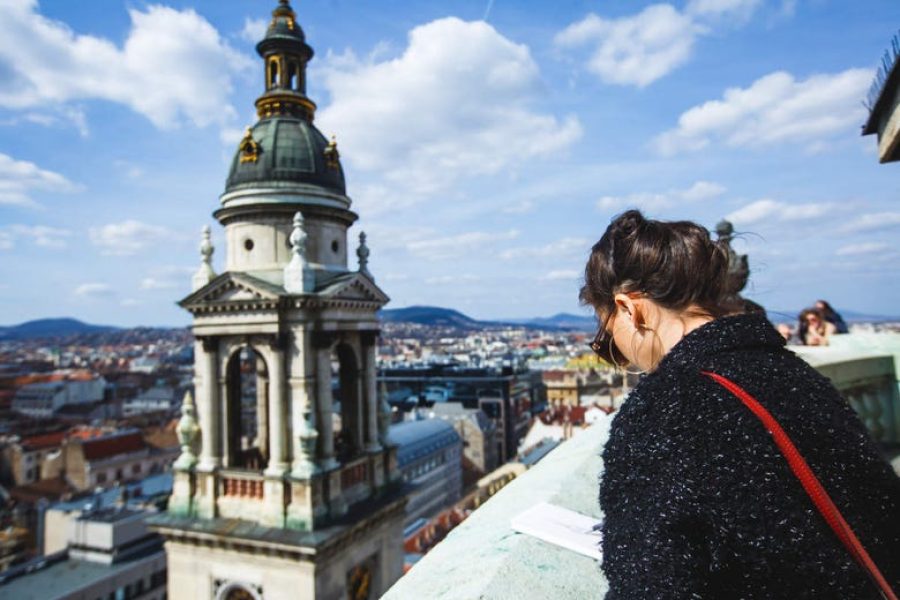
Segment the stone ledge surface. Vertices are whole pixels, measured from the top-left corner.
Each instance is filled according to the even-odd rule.
[[[602,598],[607,590],[607,583],[596,560],[513,531],[510,526],[510,518],[539,502],[545,501],[589,515],[599,520],[598,489],[602,465],[600,454],[608,436],[611,417],[607,417],[559,446],[534,467],[514,480],[479,508],[424,557],[381,598],[388,600],[429,599],[457,599],[524,600],[534,598]]]

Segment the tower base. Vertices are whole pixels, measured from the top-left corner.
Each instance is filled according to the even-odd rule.
[[[168,598],[172,600],[276,600],[349,598],[357,600],[377,599],[402,575],[403,561],[402,532],[406,498],[393,495],[377,501],[378,507],[367,506],[364,514],[349,514],[339,522],[324,528],[308,532],[268,527],[237,519],[200,519],[168,513],[154,516],[149,521],[151,527],[165,537],[168,567]]]

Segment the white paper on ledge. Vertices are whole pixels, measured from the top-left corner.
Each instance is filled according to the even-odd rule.
[[[601,537],[600,532],[591,530],[598,520],[565,508],[542,502],[531,507],[510,519],[512,529],[579,553],[599,561],[602,557],[600,546]]]

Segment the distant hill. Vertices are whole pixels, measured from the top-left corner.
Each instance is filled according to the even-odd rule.
[[[118,330],[119,328],[108,326],[91,325],[72,318],[53,318],[35,320],[11,326],[0,326],[0,340],[23,340],[74,335],[109,332]]]
[[[382,310],[380,314],[382,321],[390,323],[414,323],[423,325],[453,327],[473,329],[480,328],[493,323],[482,322],[471,318],[456,310],[438,307],[422,306],[413,306],[405,308]]]
[[[478,329],[488,327],[499,327],[512,325],[538,329],[551,329],[589,331],[593,330],[596,326],[595,320],[590,317],[561,313],[545,318],[521,319],[504,319],[496,321],[482,321],[474,319],[456,310],[438,307],[426,306],[414,306],[406,308],[382,310],[381,315],[382,321],[390,323],[413,323],[432,326],[456,327],[464,329]]]

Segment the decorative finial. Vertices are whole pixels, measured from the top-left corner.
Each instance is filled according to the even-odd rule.
[[[191,392],[188,390],[185,394],[182,405],[182,414],[177,427],[176,431],[181,447],[181,453],[174,465],[175,468],[181,470],[188,470],[194,467],[197,462],[197,458],[194,452],[195,443],[200,432],[200,428],[196,419],[196,410]]]
[[[245,131],[245,133],[239,145],[240,158],[239,159],[240,163],[253,162],[257,162],[259,155],[260,148],[259,143],[254,140],[252,134],[252,129],[248,126]]]
[[[340,166],[339,160],[340,156],[337,147],[336,136],[332,134],[331,140],[323,151],[326,167],[337,170]]]
[[[359,262],[359,271],[367,276],[371,279],[374,279],[368,269],[368,263],[370,251],[366,243],[367,236],[366,236],[365,232],[361,232],[359,236],[359,245],[356,252]]]
[[[214,247],[211,240],[211,228],[207,225],[202,228],[202,238],[199,248],[201,256],[201,264],[198,270],[192,278],[192,289],[195,291],[203,287],[216,277],[216,275],[212,267],[211,261],[214,251]]]
[[[295,294],[310,291],[310,273],[308,274],[306,268],[306,245],[307,235],[304,228],[304,221],[302,213],[298,211],[293,218],[293,227],[289,239],[292,255],[291,260],[284,270],[284,286],[287,292]]]

